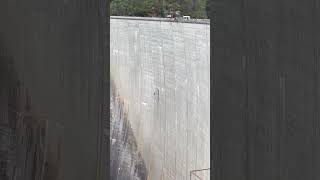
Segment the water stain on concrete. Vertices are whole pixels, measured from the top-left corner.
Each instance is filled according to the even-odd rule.
[[[112,180],[147,180],[147,169],[144,161],[141,156],[140,152],[138,150],[135,136],[134,135],[129,121],[127,117],[127,110],[124,105],[124,100],[117,93],[114,83],[111,83],[111,89],[110,110],[111,114],[110,118],[111,124],[111,133],[110,137],[111,149],[110,155],[111,167],[110,175]]]

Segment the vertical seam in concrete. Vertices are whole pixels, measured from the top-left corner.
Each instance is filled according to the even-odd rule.
[[[245,148],[244,146],[245,152],[245,160],[244,165],[246,180],[251,180],[250,169],[250,157],[249,159],[250,153],[249,155],[250,146],[249,139],[250,141],[249,135],[250,137],[249,129],[250,131],[249,124],[250,126],[249,119],[248,100],[249,96],[248,91],[248,60],[249,60],[246,43],[247,37],[247,31],[246,27],[247,23],[246,14],[246,0],[242,0],[241,3],[241,11],[242,31],[242,44],[243,48],[244,56],[242,54],[243,60],[245,62],[241,62],[243,63],[244,77],[244,105],[244,116],[242,117],[245,122],[244,121],[245,131],[244,133],[245,137]]]
[[[280,78],[280,99],[281,103],[280,109],[281,115],[280,126],[279,128],[280,132],[279,131],[280,138],[279,136],[280,140],[285,140],[286,143],[287,138],[286,131],[284,131],[285,128],[287,124],[286,121],[286,93],[285,80],[286,82],[285,76],[282,75],[278,78]],[[284,152],[283,150],[285,147],[286,146],[281,147],[281,142],[279,145],[279,151],[280,155],[279,158],[280,164],[280,168],[283,169],[282,165],[283,165],[281,161],[282,160],[281,158]],[[280,178],[282,175],[280,171],[280,173]],[[287,174],[285,171],[285,176],[287,176]],[[284,170],[287,171],[287,169]]]
[[[314,71],[314,83],[313,92],[314,97],[313,124],[313,128],[311,144],[311,157],[313,157],[311,166],[312,168],[311,172],[312,172],[311,178],[316,180],[315,166],[316,168],[316,160],[317,158],[315,149],[317,149],[315,145],[318,134],[319,127],[318,124],[318,98],[319,95],[318,90],[318,59],[319,53],[318,48],[316,45],[316,40],[315,42],[316,34],[316,29],[315,31],[316,23],[316,0],[312,0],[312,28],[313,26],[312,35],[312,43],[313,51]]]
[[[189,134],[188,127],[189,120],[188,115],[188,102],[186,97],[186,122],[187,126],[186,131],[186,177],[187,177],[189,172],[188,167],[189,169],[188,162],[189,164],[188,153],[189,153],[188,148],[188,143],[189,137],[188,139]],[[188,88],[188,75],[187,62],[187,58],[186,53],[184,53],[185,59],[184,57],[185,61],[185,66],[187,82],[185,86],[186,88],[186,96],[187,98],[189,93]],[[188,52],[186,50],[185,40],[186,38],[185,36],[184,31],[182,31],[184,44],[184,52]]]

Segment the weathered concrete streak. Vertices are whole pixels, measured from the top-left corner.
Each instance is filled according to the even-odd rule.
[[[115,19],[111,19],[110,37],[111,75],[119,94],[124,98],[124,105],[128,114],[128,118],[137,141],[137,145],[147,167],[148,178],[154,180],[173,180],[188,179],[190,170],[208,168],[210,164],[210,76],[210,24],[175,23],[171,22]],[[210,176],[203,175],[206,180]]]
[[[110,156],[111,170],[110,179],[117,180],[145,180],[147,176],[146,168],[145,164],[137,147],[136,140],[129,122],[127,118],[127,113],[124,108],[123,98],[116,94],[115,86],[112,86],[112,89],[110,89],[110,113],[111,111],[110,118],[111,124],[110,131],[111,145]]]

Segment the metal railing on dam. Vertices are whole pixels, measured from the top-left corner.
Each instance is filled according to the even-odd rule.
[[[133,133],[137,148],[147,170],[147,179],[158,180],[188,180],[192,170],[210,168],[210,40],[210,23],[176,23],[161,19],[157,19],[129,17],[110,17],[110,71],[115,93],[121,100],[122,105]],[[209,175],[207,174],[201,179],[209,179]]]
[[[176,21],[172,18],[168,18],[150,17],[143,17],[125,16],[110,16],[110,19],[116,19],[129,20],[146,21],[153,21],[170,22],[187,23],[204,24],[210,24],[210,19],[186,19],[188,20],[183,19],[179,21]]]

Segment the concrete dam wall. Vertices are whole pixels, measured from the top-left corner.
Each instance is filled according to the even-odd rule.
[[[114,179],[141,179],[164,180],[185,180],[190,178],[190,172],[194,170],[210,168],[210,24],[205,22],[195,22],[191,23],[173,22],[149,18],[140,19],[116,18],[111,17],[110,24],[110,69],[112,82],[111,107],[111,157],[111,174]],[[198,176],[204,179],[209,179],[210,170],[197,172],[193,179]],[[126,173],[132,174],[132,178],[126,178],[120,173],[123,166],[127,169]],[[126,152],[128,148],[135,152],[129,155],[124,152],[119,152],[121,148],[115,148],[117,143],[117,147],[124,147]],[[130,149],[126,144],[129,139],[135,142],[130,144]],[[125,133],[124,127],[129,129],[130,133]],[[120,128],[124,133],[119,137]],[[145,171],[139,175],[138,170]],[[117,159],[117,164],[113,160]]]

